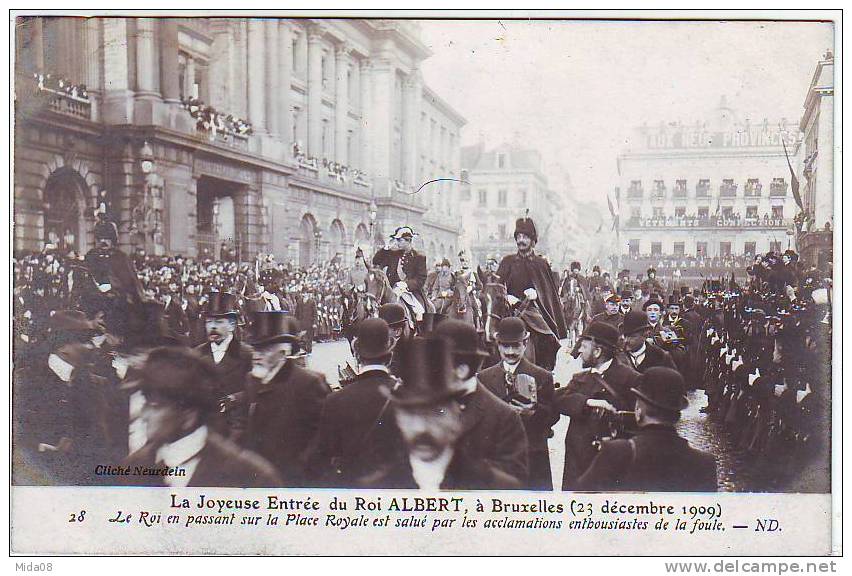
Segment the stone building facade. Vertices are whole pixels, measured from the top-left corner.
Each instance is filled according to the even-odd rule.
[[[94,212],[103,193],[125,250],[141,246],[151,253],[218,257],[224,244],[243,261],[270,251],[279,259],[306,266],[339,255],[351,261],[356,244],[370,249],[398,225],[410,224],[421,233],[421,249],[431,241],[456,245],[460,226],[450,201],[436,207],[417,191],[422,180],[459,174],[459,132],[466,121],[423,83],[418,66],[430,54],[420,38],[417,22],[361,19],[335,20],[261,18],[120,18],[22,17],[16,31],[15,249],[36,251],[50,241],[84,252],[93,245]],[[440,190],[448,198],[459,192],[457,181]],[[436,125],[437,135],[420,132]]]
[[[620,185],[616,191],[619,217],[619,238],[622,266],[643,273],[646,266],[653,265],[662,258],[690,261],[753,255],[773,249],[784,250],[791,246],[796,207],[791,190],[791,176],[781,139],[785,137],[791,161],[795,162],[798,129],[793,123],[741,120],[723,99],[719,106],[707,120],[692,124],[664,123],[634,129],[628,148],[617,157]]]

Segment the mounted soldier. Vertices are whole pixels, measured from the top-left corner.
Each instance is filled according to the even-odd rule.
[[[516,220],[514,236],[518,249],[518,253],[505,256],[501,262],[497,272],[501,282],[505,284],[508,304],[513,308],[513,312],[523,318],[532,336],[531,340],[535,353],[535,363],[548,370],[553,370],[560,340],[566,337],[567,333],[563,312],[559,298],[558,291],[551,268],[545,259],[533,251],[538,239],[534,223],[529,217]]]
[[[435,310],[431,303],[426,297],[423,289],[427,274],[426,257],[414,249],[412,244],[415,233],[410,226],[402,226],[397,228],[391,238],[393,244],[387,248],[382,248],[374,255],[372,263],[384,270],[394,291],[399,297],[401,301],[411,312],[417,323],[419,332],[430,332]]]

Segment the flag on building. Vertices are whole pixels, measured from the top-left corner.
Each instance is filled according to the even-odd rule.
[[[791,175],[791,187],[794,199],[800,210],[804,211],[803,201],[802,200],[799,189],[799,182],[791,164],[784,139],[781,139],[785,155]]]

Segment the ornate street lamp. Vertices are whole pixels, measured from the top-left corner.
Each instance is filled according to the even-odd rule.
[[[130,234],[142,236],[143,248],[149,249],[149,241],[153,246],[152,253],[159,254],[162,250],[162,207],[159,193],[161,186],[160,178],[156,171],[153,150],[146,140],[139,151],[140,161],[140,169],[144,178],[144,184],[141,197],[136,205],[131,211]]]
[[[374,200],[371,199],[368,208],[369,223],[370,249],[372,250],[375,246],[375,234],[374,230],[378,212],[377,206]]]

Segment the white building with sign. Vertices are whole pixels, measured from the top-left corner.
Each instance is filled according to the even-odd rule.
[[[794,122],[741,118],[727,104],[724,97],[708,119],[689,124],[674,122],[640,126],[634,130],[625,149],[618,157],[619,186],[616,192],[620,215],[619,238],[622,266],[636,275],[643,274],[648,266],[655,266],[661,276],[673,275],[696,280],[732,266],[742,268],[756,254],[771,250],[784,250],[792,245],[793,220],[797,208],[792,195],[790,174],[782,142],[784,137],[790,154],[795,153],[798,130]]]

